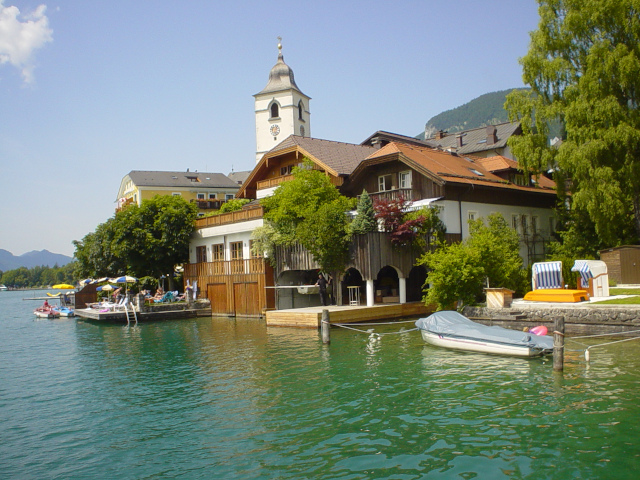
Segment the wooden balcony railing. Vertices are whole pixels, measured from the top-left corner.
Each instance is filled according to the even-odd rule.
[[[275,187],[284,182],[293,179],[293,175],[284,175],[260,181],[257,182],[257,189],[259,190],[271,188]]]
[[[383,199],[392,200],[397,200],[401,197],[408,201],[413,201],[419,198],[413,198],[414,196],[413,192],[411,188],[403,188],[371,193],[369,195],[373,203],[377,200]]]
[[[262,218],[264,211],[262,205],[254,208],[240,210],[207,217],[200,218],[196,219],[195,226],[198,229],[207,227],[216,226],[251,220]]]
[[[277,186],[286,181],[293,179],[293,175],[288,174],[290,175],[286,175],[275,177],[257,182],[256,186],[257,190],[272,188]],[[331,183],[335,186],[341,186],[344,182],[342,177],[336,177],[330,176]]]
[[[221,206],[225,203],[225,200],[217,199],[192,199],[190,203],[197,203],[199,209],[210,209],[219,210]]]
[[[223,275],[226,276],[242,274],[263,274],[265,271],[265,260],[261,256],[248,259],[241,259],[225,261],[221,260],[206,262],[189,264],[185,265],[184,278],[197,279],[197,278],[217,276]]]

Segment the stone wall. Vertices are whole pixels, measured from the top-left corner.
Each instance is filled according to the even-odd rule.
[[[520,329],[537,325],[544,325],[549,328],[553,326],[556,317],[563,316],[565,319],[565,331],[569,334],[584,334],[613,333],[640,329],[640,305],[606,305],[598,306],[592,304],[588,305],[564,306],[544,306],[530,305],[505,308],[492,309],[484,307],[464,307],[463,315],[481,323],[499,325],[516,329]]]

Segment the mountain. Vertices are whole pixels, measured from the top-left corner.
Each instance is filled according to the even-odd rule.
[[[510,89],[484,94],[456,108],[441,113],[431,118],[426,124],[425,129],[430,131],[432,136],[439,130],[446,131],[452,133],[484,126],[501,123],[508,122],[508,115],[504,107],[506,96],[515,89]],[[425,132],[423,131],[415,137],[423,140],[425,137]]]
[[[16,269],[21,267],[32,268],[38,266],[47,266],[52,267],[57,264],[59,267],[65,265],[73,260],[73,258],[65,255],[52,253],[47,250],[37,251],[31,251],[19,256],[15,256],[10,252],[0,248],[0,270],[5,271]]]

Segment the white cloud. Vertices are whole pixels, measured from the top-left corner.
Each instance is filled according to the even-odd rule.
[[[22,77],[25,83],[31,83],[33,79],[33,72],[34,66],[33,55],[36,50],[52,40],[52,31],[49,27],[48,20],[45,14],[46,6],[41,4],[33,13],[21,16],[18,8],[14,6],[4,6],[4,0],[0,0],[0,65],[7,63],[12,65],[21,70]]]

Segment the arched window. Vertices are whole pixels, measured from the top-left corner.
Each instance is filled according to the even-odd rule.
[[[298,111],[299,119],[302,120],[303,120],[303,116],[304,106],[302,102],[303,101],[299,101],[298,106]]]
[[[271,114],[271,118],[278,118],[279,116],[279,108],[278,104],[274,102],[274,103],[271,104],[270,110]]]

